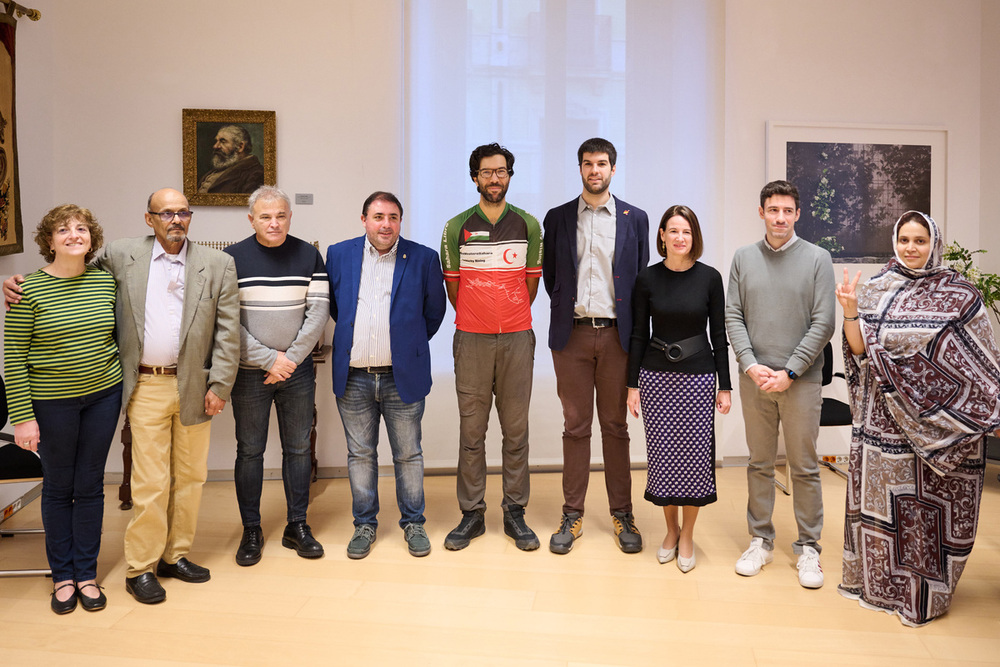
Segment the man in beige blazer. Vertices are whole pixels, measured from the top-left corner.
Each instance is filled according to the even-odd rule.
[[[126,588],[139,602],[151,604],[165,600],[165,592],[156,577],[172,577],[197,584],[209,580],[210,571],[185,559],[194,537],[203,483],[206,479],[211,417],[222,412],[236,376],[240,354],[238,286],[235,265],[230,255],[185,241],[191,214],[186,197],[176,190],[164,189],[151,194],[144,219],[155,235],[112,241],[98,260],[98,265],[115,277],[117,285],[116,323],[123,376],[123,404],[132,426],[132,492],[134,513],[125,533],[125,554],[128,565]]]

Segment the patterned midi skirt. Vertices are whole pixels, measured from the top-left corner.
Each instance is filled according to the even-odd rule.
[[[645,498],[656,505],[704,506],[716,501],[714,414],[715,374],[696,375],[680,373],[650,371],[641,367],[639,376],[640,405],[646,439],[648,468]]]

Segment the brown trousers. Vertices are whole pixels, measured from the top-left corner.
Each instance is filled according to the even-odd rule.
[[[562,403],[564,417],[563,450],[564,465],[563,472],[564,513],[575,512],[583,514],[591,467],[591,439],[596,390],[596,404],[602,439],[606,488],[611,512],[632,512],[629,437],[626,420],[627,410],[627,354],[622,348],[617,327],[596,328],[575,325],[565,349],[552,352],[558,395]]]
[[[462,512],[485,510],[486,464],[485,438],[494,395],[502,434],[503,507],[526,506],[530,495],[528,427],[528,416],[533,374],[535,336],[532,330],[497,334],[478,334],[457,330],[453,342],[457,394],[460,414],[460,443],[458,465],[457,494]]]

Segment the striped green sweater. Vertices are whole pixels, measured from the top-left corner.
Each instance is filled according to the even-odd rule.
[[[121,381],[122,375],[114,334],[115,320],[115,281],[110,274],[89,266],[85,273],[73,278],[56,278],[40,270],[28,275],[22,285],[23,297],[6,315],[4,328],[6,389],[11,423],[18,424],[34,420],[32,400],[80,397],[105,389]]]

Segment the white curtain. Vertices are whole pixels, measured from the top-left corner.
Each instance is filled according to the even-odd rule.
[[[700,217],[706,237],[705,261],[714,265],[722,254],[715,230],[721,230],[723,156],[724,0],[408,0],[405,5],[405,151],[404,236],[437,248],[445,220],[479,201],[468,171],[469,152],[478,145],[496,141],[510,148],[517,160],[506,200],[542,219],[546,211],[580,194],[582,187],[575,155],[584,139],[599,135],[615,143],[619,158],[611,192],[648,212],[654,230],[664,209],[675,203],[689,204]],[[537,340],[536,373],[551,373],[551,356],[546,353],[548,301],[542,288],[533,308]],[[433,341],[437,369],[443,370],[451,356],[449,323]]]

